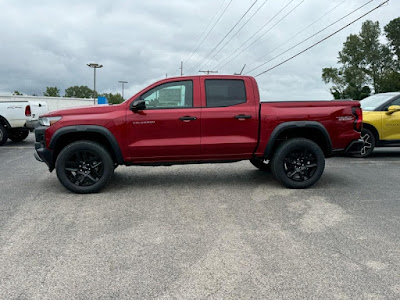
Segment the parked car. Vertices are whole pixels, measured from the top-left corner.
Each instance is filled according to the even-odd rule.
[[[359,101],[320,101],[260,103],[258,87],[255,78],[247,76],[209,75],[171,78],[156,82],[119,105],[62,110],[52,112],[40,118],[41,127],[36,128],[35,157],[40,161],[44,161],[51,171],[55,168],[59,180],[69,190],[79,193],[98,192],[109,181],[117,165],[141,165],[156,166],[193,163],[216,163],[249,160],[256,167],[262,170],[270,168],[276,179],[288,188],[308,188],[319,180],[325,168],[325,158],[340,152],[358,152],[362,142],[360,138],[362,116]]]
[[[15,142],[22,141],[29,135],[29,131],[33,131],[33,130],[37,123],[40,115],[48,112],[46,102],[38,101],[0,101],[0,147],[9,139]]]
[[[400,146],[400,92],[394,92],[392,93],[385,93],[375,94],[362,100],[361,105],[363,112],[363,127],[361,135],[364,143],[360,153],[356,154],[357,157],[369,157],[375,147],[396,146]]]

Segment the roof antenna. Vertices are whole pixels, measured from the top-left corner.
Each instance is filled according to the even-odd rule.
[[[239,74],[235,73],[233,74],[236,75],[242,75],[242,73],[246,66],[246,65],[245,63],[242,69]]]

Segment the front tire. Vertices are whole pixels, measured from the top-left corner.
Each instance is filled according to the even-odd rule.
[[[83,194],[99,192],[110,180],[114,172],[114,163],[109,153],[104,147],[97,143],[89,141],[77,141],[65,147],[60,153],[57,158],[56,165],[56,171],[59,181],[69,190],[73,192]]]
[[[315,184],[320,179],[325,167],[325,157],[323,152],[319,146],[313,141],[303,138],[294,138],[286,141],[281,144],[276,151],[271,161],[271,170],[275,178],[285,186],[289,188],[302,189],[307,188]]]
[[[7,130],[4,126],[0,124],[0,146],[4,145],[8,138],[8,134]]]
[[[363,139],[363,143],[364,142],[362,147],[360,153],[353,155],[356,157],[361,158],[365,158],[371,155],[376,145],[376,139],[374,134],[368,129],[364,128],[361,132],[361,138]]]

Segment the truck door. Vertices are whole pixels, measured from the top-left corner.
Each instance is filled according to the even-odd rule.
[[[256,103],[255,97],[252,86],[252,82],[248,79],[206,79],[202,79],[203,103],[201,129],[202,134],[201,141],[201,150],[202,156],[213,158],[230,159],[250,157],[255,149],[258,141],[258,116],[259,102]]]
[[[146,109],[136,112],[128,111],[127,116],[127,142],[131,157],[133,162],[170,161],[183,161],[200,155],[200,123],[201,109],[196,101],[200,101],[198,79],[189,80],[175,81],[163,83],[148,90],[142,94],[137,98],[144,100],[146,105]]]

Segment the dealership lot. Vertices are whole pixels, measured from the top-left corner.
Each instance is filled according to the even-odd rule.
[[[50,174],[44,165],[33,158],[33,134],[19,144],[7,143],[0,150],[0,299],[154,299],[236,299],[240,298],[277,299],[321,298],[332,299],[400,299],[400,148],[377,149],[369,159],[356,159],[341,157],[328,159],[324,175],[315,187],[305,190],[291,190],[283,188],[271,176],[256,169],[247,161],[231,164],[160,167],[118,167],[111,183],[100,194],[84,195],[72,194],[62,187],[54,172]]]

